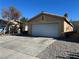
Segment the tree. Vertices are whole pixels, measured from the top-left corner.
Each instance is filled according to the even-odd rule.
[[[8,19],[9,15],[9,13],[7,9],[5,8],[3,8],[2,11],[2,18],[5,19],[5,18]]]
[[[66,13],[65,12],[64,17],[68,17],[68,14]]]
[[[20,16],[21,16],[20,13],[15,7],[12,6],[8,9],[4,8],[2,11],[2,17],[7,19],[8,20],[19,20]]]
[[[24,30],[22,30],[25,26],[26,24],[27,26],[28,18],[22,17],[20,20],[20,26],[21,32]]]
[[[20,12],[15,8],[14,7],[10,7],[10,11],[11,19],[18,20],[20,17]]]
[[[21,15],[20,14],[20,13],[15,7],[11,6],[11,7],[7,9],[5,8],[2,9],[2,17],[3,19],[7,19],[8,21],[7,26],[6,24],[6,28],[9,28],[7,29],[10,33],[9,29],[12,25],[16,25],[15,22],[19,23],[16,21],[18,21]],[[16,29],[16,28],[15,27],[15,29]]]
[[[28,18],[22,17],[20,20],[20,22],[26,24],[28,20]]]

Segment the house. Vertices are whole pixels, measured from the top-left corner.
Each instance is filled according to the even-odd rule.
[[[74,31],[79,33],[79,21],[72,21],[71,22],[74,26],[74,30],[73,28]]]
[[[5,34],[6,30],[5,28],[8,22],[5,20],[0,19],[0,35],[3,34]]]
[[[0,29],[4,28],[6,26],[8,22],[8,21],[0,19]]]
[[[52,37],[59,37],[65,33],[66,32],[74,31],[73,30],[73,26],[68,20],[66,17],[62,16],[55,15],[47,13],[41,13],[37,15],[28,21],[28,30],[29,34],[35,36],[39,36]]]
[[[6,26],[7,22],[7,21],[0,19],[0,28],[2,28]]]

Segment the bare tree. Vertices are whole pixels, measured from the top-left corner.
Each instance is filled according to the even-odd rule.
[[[2,11],[2,17],[7,19],[8,20],[18,20],[20,17],[21,16],[20,13],[15,7],[12,6],[8,9],[4,8]]]
[[[9,29],[11,25],[13,24],[16,25],[16,24],[13,23],[19,23],[17,22],[18,21],[21,15],[20,15],[20,12],[15,7],[11,6],[10,8],[6,9],[6,8],[4,8],[2,9],[2,17],[3,19],[7,19],[8,21],[7,25],[6,25],[6,28],[8,28],[9,33],[10,32]],[[11,24],[12,23],[12,24]],[[11,24],[11,25],[10,25]]]

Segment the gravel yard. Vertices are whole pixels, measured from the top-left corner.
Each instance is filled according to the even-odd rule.
[[[70,42],[62,41],[51,38],[36,37],[25,37],[15,36],[11,36],[7,35],[9,36],[0,36],[0,59],[67,59],[74,58],[79,59],[78,56],[79,58],[79,44],[78,43],[74,43]]]

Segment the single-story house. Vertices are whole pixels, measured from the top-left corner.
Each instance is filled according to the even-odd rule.
[[[73,26],[68,20],[66,17],[62,16],[55,15],[47,13],[41,13],[37,15],[28,21],[28,33],[33,36],[39,36],[52,37],[59,37],[65,33],[66,32],[74,31],[73,30]]]

